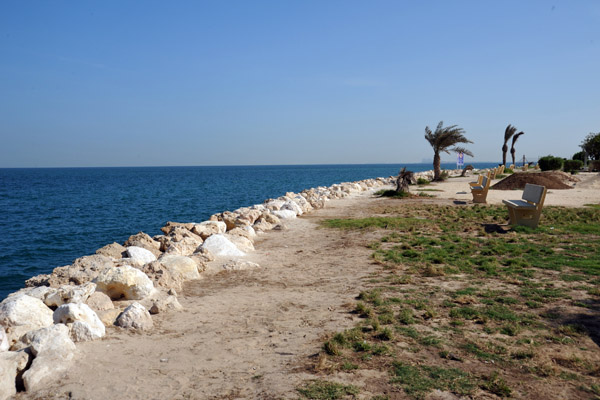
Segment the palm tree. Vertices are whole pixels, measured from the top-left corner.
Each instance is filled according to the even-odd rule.
[[[514,147],[515,144],[519,136],[523,135],[525,133],[521,131],[513,136],[511,148],[510,153],[511,151],[512,160],[512,164],[516,167],[515,159],[515,155],[516,151]]]
[[[517,128],[509,124],[506,129],[505,131],[504,138],[504,143],[502,147],[502,161],[503,159],[502,165],[506,165],[506,156],[508,149],[507,143],[510,138],[514,135],[517,129]]]
[[[455,125],[446,127],[443,127],[443,122],[441,120],[433,134],[428,125],[425,129],[425,138],[431,145],[434,151],[433,168],[434,166],[434,181],[439,181],[441,173],[441,161],[440,152],[445,152],[450,154],[450,151],[459,153],[461,152],[469,156],[473,157],[473,154],[465,148],[455,146],[457,143],[473,143],[464,136],[464,130]],[[452,146],[456,147],[449,148]]]

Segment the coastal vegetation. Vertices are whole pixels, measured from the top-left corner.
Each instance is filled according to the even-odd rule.
[[[381,399],[401,388],[409,398],[421,399],[435,389],[461,396],[484,396],[488,393],[499,397],[542,398],[597,398],[600,394],[598,342],[600,291],[600,210],[596,207],[573,209],[558,207],[545,207],[542,223],[537,229],[522,227],[511,229],[503,225],[507,217],[505,208],[497,206],[480,206],[464,207],[401,202],[380,204],[370,211],[377,218],[324,220],[323,226],[333,229],[341,229],[363,235],[366,229],[377,239],[367,244],[372,251],[372,261],[380,266],[380,270],[364,279],[367,289],[357,294],[357,300],[352,311],[360,320],[354,327],[329,334],[325,339],[317,369],[326,374],[338,371],[375,370],[382,372],[388,377],[376,387],[354,388],[379,395]]]
[[[515,144],[519,137],[525,133],[521,131],[513,136],[512,137],[511,149],[510,152],[511,152],[512,164],[516,166],[516,153]]]
[[[596,133],[591,132],[584,139],[581,145],[580,145],[582,149],[587,155],[591,160],[600,160],[600,132]]]
[[[502,147],[502,165],[506,165],[506,155],[508,151],[508,147],[507,143],[510,139],[516,132],[517,128],[509,124],[505,130],[504,139],[504,143]]]
[[[433,181],[438,181],[442,179],[441,166],[441,157],[440,153],[443,152],[450,154],[450,151],[467,155],[473,157],[473,154],[465,148],[457,146],[455,145],[462,143],[473,143],[464,136],[465,132],[463,129],[454,125],[446,127],[443,126],[443,121],[440,121],[433,133],[427,125],[425,131],[425,138],[430,144],[434,151],[433,167],[434,171]]]

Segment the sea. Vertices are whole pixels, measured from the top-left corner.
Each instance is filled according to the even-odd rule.
[[[417,164],[319,165],[239,166],[156,167],[66,168],[20,168],[0,169],[0,300],[24,286],[24,281],[34,275],[49,273],[57,266],[69,265],[77,258],[95,253],[98,248],[113,242],[123,243],[128,237],[141,231],[153,236],[161,233],[160,229],[167,221],[186,222],[200,222],[208,219],[212,214],[260,203],[269,198],[276,198],[288,192],[299,192],[305,189],[337,183],[396,175],[402,166],[414,172],[432,170],[432,163]],[[494,167],[498,163],[471,163],[476,168]],[[456,164],[442,163],[442,169],[456,169]]]

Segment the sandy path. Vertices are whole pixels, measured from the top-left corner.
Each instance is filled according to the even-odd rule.
[[[310,376],[298,368],[322,346],[324,333],[354,325],[349,310],[360,288],[361,278],[377,267],[369,262],[370,249],[364,248],[369,239],[356,234],[315,228],[316,220],[350,214],[359,215],[365,202],[376,201],[365,194],[358,196],[329,202],[326,208],[290,222],[288,230],[269,232],[256,241],[256,250],[246,258],[261,265],[261,269],[216,274],[188,284],[179,299],[185,311],[155,316],[155,331],[145,335],[130,334],[112,327],[104,340],[79,344],[80,355],[66,377],[40,396],[94,399],[265,398],[297,397],[295,387]]]

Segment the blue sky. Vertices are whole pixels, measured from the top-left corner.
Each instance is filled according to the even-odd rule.
[[[424,126],[435,127],[439,121],[464,128],[476,161],[500,161],[504,129],[509,123],[526,132],[516,145],[518,157],[533,159],[548,154],[570,157],[587,134],[600,131],[600,1],[277,1],[39,1],[7,1],[0,2],[0,167],[207,165],[341,163],[409,163],[432,158],[431,148],[424,138]]]

